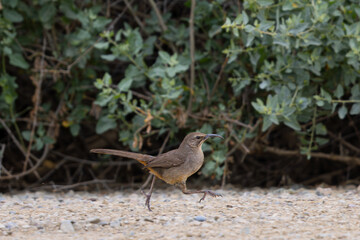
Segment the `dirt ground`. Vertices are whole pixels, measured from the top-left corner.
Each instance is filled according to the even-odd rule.
[[[26,192],[13,195],[4,194],[0,196],[0,239],[142,239],[360,239],[360,192],[354,185],[343,189],[321,188],[314,189],[294,188],[257,189],[243,190],[229,187],[225,190],[218,190],[224,196],[220,198],[212,198],[208,196],[203,202],[198,203],[200,195],[184,195],[176,189],[155,190],[152,200],[152,213],[144,207],[144,198],[139,191],[95,193],[80,192],[54,193],[38,192],[32,193]]]

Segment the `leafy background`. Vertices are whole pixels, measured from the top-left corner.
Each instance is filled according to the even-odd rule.
[[[0,4],[0,52],[1,56],[0,93],[0,188],[8,190],[14,188],[42,188],[57,189],[97,187],[108,187],[119,183],[123,186],[138,184],[144,180],[143,170],[133,161],[121,160],[108,156],[89,155],[89,149],[103,147],[139,151],[154,155],[177,147],[187,132],[219,133],[225,137],[225,141],[213,140],[203,144],[206,160],[197,180],[207,179],[220,185],[231,183],[247,187],[260,186],[264,187],[297,184],[311,185],[320,183],[335,184],[358,183],[360,156],[360,82],[360,7],[357,0],[322,1],[288,0],[207,1],[201,0],[145,1],[141,4],[131,0],[110,1],[40,0],[34,1],[2,0]]]

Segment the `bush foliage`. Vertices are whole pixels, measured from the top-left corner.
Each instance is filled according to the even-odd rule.
[[[116,132],[115,147],[156,154],[163,143],[175,147],[187,132],[196,131],[221,134],[226,138],[225,142],[215,140],[204,144],[203,149],[206,153],[206,163],[202,170],[203,175],[218,180],[232,172],[246,176],[246,172],[257,172],[259,165],[267,168],[268,161],[260,163],[270,153],[283,158],[305,155],[309,158],[321,158],[345,162],[360,163],[359,134],[360,94],[360,7],[357,0],[323,1],[288,0],[204,1],[196,1],[193,18],[191,14],[191,1],[144,1],[143,5],[135,1],[74,1],[70,0],[52,1],[45,0],[31,1],[3,0],[0,18],[0,52],[2,61],[0,105],[1,132],[7,135],[1,138],[2,180],[28,176],[30,182],[44,182],[52,175],[55,182],[66,171],[69,182],[103,177],[111,168],[104,170],[111,161],[106,157],[99,160],[87,154],[90,147],[109,147],[109,144],[99,143],[91,144],[86,140],[96,133],[108,142],[109,132]],[[275,173],[275,184],[287,174],[282,171]],[[81,175],[85,164],[89,174],[86,178]],[[97,165],[88,164],[86,158],[92,158]],[[250,166],[243,163],[245,158],[254,164]],[[232,182],[245,183],[234,177]]]

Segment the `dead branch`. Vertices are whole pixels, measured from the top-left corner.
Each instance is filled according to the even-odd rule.
[[[104,180],[95,179],[93,180],[82,182],[77,183],[68,185],[53,185],[54,189],[54,192],[76,188],[81,186],[85,186],[95,184],[100,184],[113,183],[116,181],[112,180],[108,180],[104,179]]]
[[[190,46],[190,56],[191,60],[190,71],[190,87],[189,85],[190,91],[190,95],[186,114],[187,117],[191,113],[192,103],[194,92],[195,74],[195,42],[194,23],[194,16],[196,4],[196,0],[191,0],[191,9],[189,23]]]
[[[213,97],[214,94],[221,79],[222,78],[223,72],[227,64],[229,58],[227,57],[226,57],[223,63],[222,63],[220,71],[218,75],[215,83],[211,92],[210,97],[210,98]]]
[[[25,160],[23,167],[23,171],[27,170],[27,165],[30,160],[30,154],[34,138],[36,126],[37,126],[38,114],[39,108],[41,101],[41,90],[44,77],[44,71],[43,73],[44,65],[44,59],[46,46],[47,42],[46,43],[46,39],[44,36],[43,41],[42,56],[40,66],[40,73],[38,81],[34,80],[35,84],[35,90],[34,97],[35,95],[34,103],[33,118],[29,142],[26,153]],[[40,180],[40,176],[35,171],[36,175]]]
[[[311,152],[311,157],[318,158],[327,159],[333,161],[337,161],[347,163],[355,163],[356,165],[360,165],[360,158],[351,156],[343,156],[339,155],[322,153],[318,152]],[[278,155],[285,156],[304,156],[307,154],[303,153],[298,152],[300,151],[294,150],[286,150],[273,147],[263,146],[262,147],[266,153],[267,152]]]

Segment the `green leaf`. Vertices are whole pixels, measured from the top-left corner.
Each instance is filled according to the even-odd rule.
[[[116,125],[116,120],[107,116],[102,116],[98,121],[96,127],[96,132],[97,134],[101,134],[111,129],[112,129],[116,128],[117,124]]]
[[[62,1],[61,2],[59,9],[60,9],[62,13],[63,12],[66,17],[70,19],[75,20],[78,18],[78,14],[76,12],[74,8],[70,2]]]
[[[101,58],[108,61],[114,61],[116,58],[116,56],[112,54],[109,54],[105,55],[101,55]]]
[[[22,131],[22,135],[23,137],[26,141],[30,141],[31,131],[29,130],[24,130],[26,131]]]
[[[106,72],[104,75],[102,80],[104,85],[108,87],[109,86],[112,84],[112,79],[110,74]]]
[[[201,129],[199,129],[199,132],[206,133],[204,134],[209,134],[213,132],[213,129],[211,125],[207,123],[206,123],[202,125]]]
[[[266,31],[273,26],[274,26],[274,22],[273,21],[269,21],[265,20],[261,22],[259,28],[260,30],[265,31]]]
[[[344,119],[347,113],[348,112],[346,107],[344,106],[346,105],[342,105],[338,112],[338,115],[340,119]]]
[[[273,0],[258,0],[256,1],[260,6],[265,7],[269,6],[273,4]]]
[[[72,135],[72,136],[76,137],[74,136],[78,136],[80,129],[80,124],[72,124],[70,127],[70,131]]]
[[[54,144],[55,143],[55,139],[52,138],[48,136],[44,136],[42,139],[45,144]]]
[[[351,89],[352,98],[353,97],[360,96],[360,89],[359,84],[354,85]]]
[[[114,97],[113,95],[102,94],[98,95],[98,96],[95,102],[94,103],[102,107],[107,105]]]
[[[296,131],[300,131],[301,129],[301,127],[297,120],[293,117],[292,118],[286,119],[284,122],[285,125],[295,130]]]
[[[360,103],[357,103],[353,104],[351,109],[350,112],[351,115],[356,115],[360,113]]]
[[[214,161],[206,161],[206,164],[205,162],[203,169],[202,167],[202,171],[206,177],[207,176],[208,176],[212,174],[215,170],[216,166],[216,162]]]
[[[166,76],[164,67],[154,67],[150,69],[148,73],[151,78],[159,77],[161,78],[165,78]]]
[[[226,156],[224,155],[226,155],[224,151],[222,150],[216,150],[218,151],[214,151],[211,156],[212,156],[212,157],[217,163],[218,164],[222,164],[225,160]]]
[[[334,94],[339,100],[344,94],[344,90],[341,84],[338,84],[338,85],[334,93]]]
[[[325,135],[327,134],[327,130],[325,125],[321,123],[317,123],[319,124],[316,124],[315,130],[317,135]]]
[[[245,25],[249,22],[249,18],[245,11],[243,9],[242,13],[243,21],[244,26]]]
[[[189,66],[183,65],[178,64],[173,67],[166,68],[166,72],[170,78],[173,78],[177,73],[184,72],[188,70]]]
[[[290,34],[294,34],[295,35],[299,33],[303,32],[309,27],[309,23],[300,23],[290,30],[289,31]]]
[[[274,38],[273,43],[277,45],[284,46],[282,47],[289,48],[290,46],[290,45],[289,41],[287,37],[279,34],[277,34]]]
[[[4,18],[12,22],[17,23],[22,22],[23,20],[23,16],[16,11],[11,9],[6,9],[2,11],[4,15]]]
[[[265,115],[263,119],[263,123],[262,130],[264,133],[272,124],[272,123],[269,116],[267,115]]]
[[[46,4],[40,9],[39,14],[39,18],[42,23],[47,23],[54,18],[55,14],[56,14],[56,10],[55,5],[51,2]]]
[[[329,142],[329,139],[321,137],[316,137],[315,140],[316,143],[321,146],[322,145],[323,145]]]
[[[159,56],[163,61],[164,63],[169,64],[170,64],[171,60],[171,59],[170,55],[166,52],[162,51],[159,51]]]
[[[106,49],[104,50],[108,49],[109,45],[109,42],[99,42],[95,44],[94,43],[94,47],[98,49]]]
[[[321,94],[320,95],[324,97],[326,101],[331,102],[332,100],[332,98],[330,94],[322,88],[319,90],[321,90]]]
[[[18,4],[19,0],[2,0],[3,5],[6,6],[10,6],[11,8],[15,8]]]
[[[33,146],[34,149],[38,151],[40,151],[44,146],[44,141],[43,143],[42,139],[38,138],[36,139],[35,140],[35,144]]]
[[[10,55],[9,56],[10,60],[10,64],[14,66],[19,67],[24,69],[28,69],[29,68],[29,64],[26,61],[21,54],[17,53],[14,54]]]
[[[98,80],[97,78],[94,84],[94,86],[98,89],[102,89],[104,85],[103,80],[98,78]]]
[[[265,107],[263,101],[261,99],[257,99],[257,102],[251,102],[251,104],[257,112],[262,113],[266,112],[265,111]]]
[[[270,116],[269,114],[270,121],[275,124],[278,125],[279,123],[279,121],[276,115],[275,114],[271,114]]]
[[[134,79],[130,78],[126,77],[127,78],[122,79],[118,85],[118,87],[117,87],[120,92],[125,92],[129,90],[132,84],[133,80]]]

